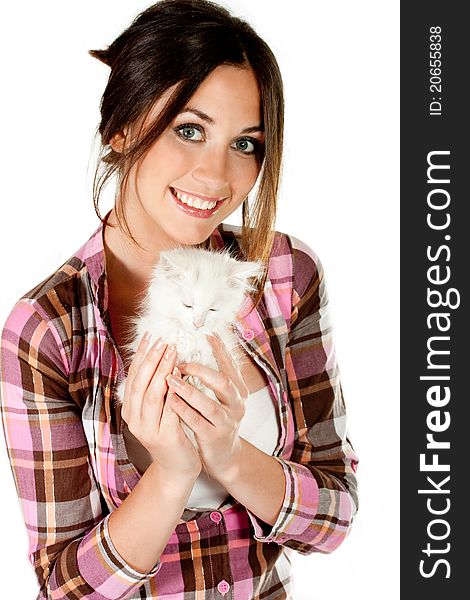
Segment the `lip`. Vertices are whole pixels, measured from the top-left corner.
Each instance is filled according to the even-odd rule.
[[[211,209],[199,209],[188,205],[182,202],[173,194],[172,190],[173,188],[169,187],[170,194],[175,203],[178,208],[187,214],[199,218],[206,219],[212,216],[216,212],[217,212],[225,200],[226,199],[217,200],[217,198],[212,198],[218,203]],[[211,200],[206,197],[197,196],[204,200]],[[190,194],[195,196],[197,194]],[[175,189],[180,190],[176,188]]]

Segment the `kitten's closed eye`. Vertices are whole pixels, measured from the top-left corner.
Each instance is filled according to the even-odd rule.
[[[192,310],[193,306],[192,305],[184,304],[186,303],[182,302],[183,306],[187,307],[185,308],[191,308]],[[213,311],[217,312],[219,310],[215,308],[210,308],[209,311]]]

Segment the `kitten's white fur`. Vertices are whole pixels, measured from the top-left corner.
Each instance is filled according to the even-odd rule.
[[[150,344],[160,336],[165,344],[175,344],[177,352],[176,362],[196,362],[219,370],[206,336],[214,333],[218,335],[236,362],[244,362],[244,353],[233,330],[233,323],[247,293],[254,289],[249,279],[260,277],[264,271],[262,263],[235,260],[227,250],[215,251],[189,247],[182,247],[160,253],[159,262],[155,265],[147,292],[139,306],[137,316],[130,318],[130,341],[123,346],[133,356],[146,329],[151,333]],[[217,402],[216,395],[195,377],[185,376],[189,382]],[[117,402],[122,404],[124,397],[125,379],[119,383],[116,392]],[[196,449],[197,444],[192,430],[182,421],[183,428]]]

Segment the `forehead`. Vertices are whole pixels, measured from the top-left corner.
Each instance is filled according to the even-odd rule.
[[[191,105],[197,102],[212,108],[214,113],[226,111],[234,111],[236,115],[255,119],[260,117],[260,97],[259,90],[255,75],[251,69],[244,69],[227,65],[220,65],[204,80],[191,99]]]
[[[252,70],[247,68],[241,68],[229,65],[219,65],[200,85],[187,104],[190,108],[195,108],[211,117],[215,125],[229,124],[241,129],[260,124],[261,102],[259,89],[256,77]],[[163,108],[177,85],[173,85],[156,102],[149,113],[148,120],[154,118]]]

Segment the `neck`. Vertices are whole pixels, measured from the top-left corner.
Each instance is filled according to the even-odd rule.
[[[103,237],[106,262],[106,271],[108,280],[117,280],[134,290],[141,290],[147,283],[151,275],[153,267],[158,260],[158,253],[148,251],[137,246],[119,227],[113,209],[108,216],[104,230]]]

